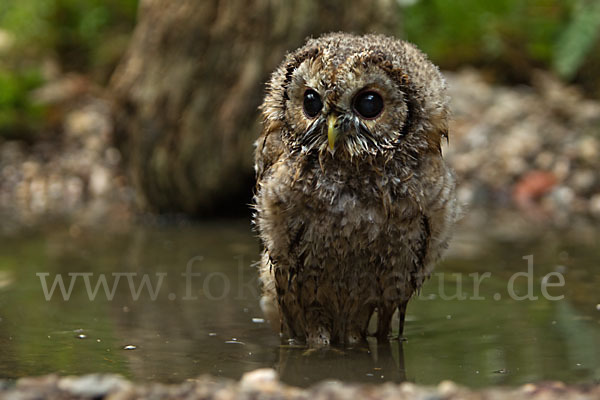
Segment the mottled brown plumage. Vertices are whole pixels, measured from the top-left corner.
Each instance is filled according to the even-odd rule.
[[[448,101],[443,78],[438,69],[412,44],[379,35],[356,36],[336,33],[309,40],[303,47],[289,54],[272,75],[263,105],[264,129],[256,144],[255,164],[257,179],[255,223],[265,248],[259,273],[263,286],[262,307],[270,318],[280,321],[282,331],[290,337],[314,344],[352,343],[366,338],[369,320],[376,309],[378,314],[377,337],[387,338],[393,313],[399,308],[402,324],[406,303],[429,275],[434,264],[446,247],[457,212],[454,176],[442,159],[441,140],[447,136]]]

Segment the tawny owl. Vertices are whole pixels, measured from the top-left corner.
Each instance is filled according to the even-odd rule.
[[[444,80],[438,69],[414,46],[406,42],[379,35],[356,36],[335,32],[309,41],[301,48],[289,54],[272,75],[262,109],[265,127],[256,143],[255,166],[257,177],[254,221],[264,246],[260,270],[263,292],[261,304],[269,317],[280,321],[283,334],[312,344],[352,343],[365,339],[371,314],[378,311],[377,338],[387,338],[395,309],[400,309],[400,335],[407,301],[421,286],[447,245],[457,212],[454,176],[442,158],[441,141],[447,137],[448,102]]]

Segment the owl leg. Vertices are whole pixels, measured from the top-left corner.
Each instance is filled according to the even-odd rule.
[[[265,251],[262,256],[262,260],[258,266],[259,270],[259,277],[262,287],[262,295],[260,301],[260,306],[264,315],[269,321],[273,329],[277,331],[282,331],[282,322],[276,288],[276,284],[273,272],[273,267],[270,261],[268,253]]]
[[[314,330],[308,333],[306,339],[308,346],[321,346],[325,345],[326,346],[331,343],[331,337],[330,333],[325,327],[319,326]]]
[[[376,336],[379,341],[387,340],[389,336],[390,332],[390,327],[394,309],[389,307],[383,306],[378,307],[378,312],[377,319],[378,325],[377,329]]]
[[[352,318],[350,322],[346,328],[345,337],[345,343],[351,345],[357,344],[357,343],[365,341],[368,333],[369,322],[372,315],[374,311],[374,306],[370,305],[357,312]]]
[[[406,310],[408,302],[407,300],[403,300],[398,307],[399,317],[398,333],[398,337],[401,341],[403,338],[403,332],[406,313]]]
[[[282,320],[280,314],[280,310],[278,305],[276,299],[269,295],[270,294],[266,294],[261,297],[260,302],[260,307],[266,319],[269,321],[270,325],[274,331],[282,331]]]

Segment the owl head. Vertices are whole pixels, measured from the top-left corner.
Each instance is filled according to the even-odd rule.
[[[381,156],[415,158],[426,152],[440,152],[441,138],[447,135],[448,101],[445,92],[445,82],[439,70],[412,44],[382,35],[356,36],[344,33],[334,33],[306,41],[304,46],[289,54],[274,73],[267,87],[267,95],[262,107],[266,129],[281,132],[281,140],[290,152],[302,154],[316,153],[341,160],[363,159]]]

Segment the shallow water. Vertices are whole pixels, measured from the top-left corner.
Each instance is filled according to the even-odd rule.
[[[47,373],[74,374],[111,371],[136,380],[179,382],[206,373],[238,379],[244,372],[261,367],[276,367],[285,382],[304,386],[325,379],[367,382],[407,380],[422,384],[435,384],[447,378],[471,386],[514,384],[543,380],[561,380],[571,383],[600,381],[600,255],[598,235],[587,235],[585,239],[548,234],[536,240],[498,240],[479,235],[458,234],[445,261],[409,306],[405,330],[406,342],[393,341],[379,346],[375,342],[349,349],[308,349],[283,343],[262,316],[258,306],[256,272],[251,263],[258,259],[259,245],[246,222],[225,222],[202,225],[139,229],[123,234],[58,229],[14,238],[3,238],[0,244],[0,380]],[[64,294],[58,285],[51,289],[58,276],[64,280]],[[96,283],[105,277],[108,293],[100,285],[95,293]],[[547,279],[552,286],[542,288],[542,278],[554,271]],[[482,279],[478,289],[474,285],[474,279]]]

